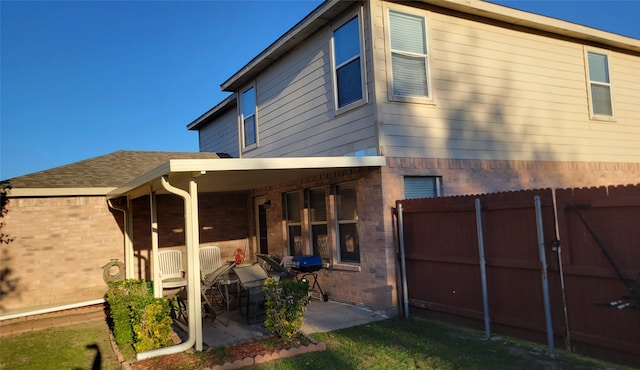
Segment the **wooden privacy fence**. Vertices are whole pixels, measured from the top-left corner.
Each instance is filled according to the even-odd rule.
[[[404,200],[396,202],[406,287],[407,304],[413,312],[483,327],[487,335],[496,332],[548,344],[550,354],[557,346],[586,355],[640,367],[640,275],[640,185],[603,188],[575,189],[546,189],[478,195]]]

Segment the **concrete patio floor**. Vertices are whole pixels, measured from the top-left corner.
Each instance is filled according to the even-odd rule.
[[[326,302],[314,300],[306,307],[305,322],[301,330],[305,334],[332,331],[386,319],[387,315],[352,305],[331,301]],[[214,321],[203,319],[203,343],[209,347],[217,347],[236,343],[260,337],[269,333],[262,323],[249,325],[239,309],[230,311],[228,326],[224,325],[227,319],[226,313],[220,314]]]

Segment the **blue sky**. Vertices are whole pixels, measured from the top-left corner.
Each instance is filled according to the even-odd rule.
[[[226,97],[228,93],[220,91],[219,85],[321,3],[317,0],[277,1],[19,1],[1,0],[0,9],[0,179],[6,179],[67,164],[120,150],[198,151],[197,132],[186,131],[186,125]],[[494,1],[507,6],[553,17],[640,39],[640,0],[614,1],[577,1],[539,0],[535,1]]]

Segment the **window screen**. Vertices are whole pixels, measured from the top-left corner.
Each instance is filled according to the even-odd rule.
[[[440,185],[441,181],[440,177],[426,176],[408,176],[404,178],[404,183],[405,193],[404,198],[407,199],[428,198],[440,196]]]
[[[430,97],[428,74],[428,57],[426,35],[426,26],[424,17],[410,15],[393,11],[389,11],[389,15],[392,76],[392,92],[394,96],[409,97]]]
[[[607,55],[592,52],[588,52],[588,65],[591,95],[592,112],[594,115],[613,116],[613,110],[611,96],[611,88],[609,70],[608,59]]]

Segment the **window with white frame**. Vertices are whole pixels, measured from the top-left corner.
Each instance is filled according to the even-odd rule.
[[[404,199],[409,199],[428,198],[441,196],[441,177],[433,176],[404,176]]]
[[[257,144],[257,132],[255,88],[253,86],[242,92],[240,101],[241,105],[241,112],[243,147],[246,148]]]
[[[335,186],[337,218],[338,227],[337,231],[339,244],[339,258],[341,262],[348,263],[360,263],[360,257],[358,227],[357,196],[356,183],[340,184]]]
[[[301,191],[296,191],[294,192],[285,193],[285,215],[287,227],[287,235],[289,247],[289,254],[292,256],[299,256],[303,254],[302,233],[301,201]]]
[[[613,109],[609,68],[609,60],[606,54],[589,51],[587,53],[589,88],[589,94],[591,102],[591,112],[593,116],[613,117]]]
[[[324,188],[314,188],[308,190],[308,196],[310,231],[310,236],[313,249],[313,254],[321,257],[322,260],[326,262],[330,261],[330,256],[327,224],[326,201],[326,196]]]
[[[356,15],[333,31],[334,84],[335,90],[336,108],[338,109],[363,100],[364,94],[363,73],[361,51],[360,15]]]
[[[389,9],[389,39],[391,58],[391,69],[390,90],[391,98],[403,100],[415,98],[432,99],[429,77],[429,63],[426,30],[426,21],[424,17],[403,13]]]

